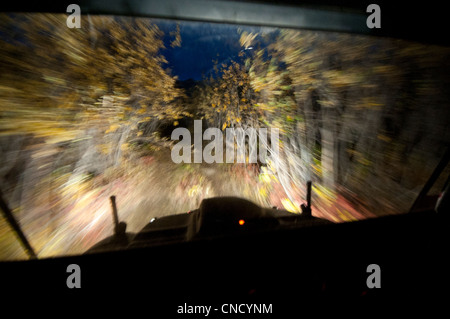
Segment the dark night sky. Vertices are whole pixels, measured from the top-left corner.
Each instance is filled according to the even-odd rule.
[[[219,63],[228,62],[232,59],[236,59],[241,48],[239,42],[240,36],[238,32],[239,26],[233,25],[180,21],[180,32],[182,40],[182,47],[171,48],[170,45],[171,38],[169,33],[175,30],[177,22],[168,20],[153,20],[165,34],[164,40],[166,49],[162,51],[169,63],[166,67],[172,69],[172,75],[177,75],[181,81],[189,79],[201,80],[203,74],[208,75],[213,69],[214,63],[211,61],[218,59]],[[260,28],[240,27],[242,29],[249,31],[258,31]]]

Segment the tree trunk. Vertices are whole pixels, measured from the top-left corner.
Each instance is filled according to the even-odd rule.
[[[324,186],[330,189],[334,190],[335,186],[335,172],[334,168],[335,152],[335,133],[333,129],[333,124],[329,121],[325,121],[328,122],[321,130],[321,134],[322,142],[321,140],[322,151],[321,155],[322,171],[322,175]]]

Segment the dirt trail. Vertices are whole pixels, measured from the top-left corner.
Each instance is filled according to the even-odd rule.
[[[292,189],[299,197],[298,203],[286,203],[286,195],[274,175],[268,176],[259,171],[255,165],[237,164],[174,164],[170,157],[170,151],[166,149],[156,153],[150,154],[125,162],[123,166],[109,172],[105,172],[88,181],[80,182],[71,194],[61,193],[57,207],[62,208],[57,213],[45,214],[45,208],[53,203],[36,201],[31,211],[18,214],[25,217],[21,221],[23,230],[40,258],[64,255],[82,254],[93,245],[113,233],[113,223],[109,196],[115,195],[120,220],[127,223],[129,232],[138,232],[154,217],[179,214],[198,208],[204,198],[219,196],[234,196],[246,198],[263,207],[276,207],[298,210],[304,191],[300,189]],[[339,194],[332,202],[317,189],[313,199],[313,214],[338,222],[371,217],[369,212],[358,212]],[[1,239],[0,244],[0,260],[15,259],[22,259],[26,257],[6,223],[0,218]]]

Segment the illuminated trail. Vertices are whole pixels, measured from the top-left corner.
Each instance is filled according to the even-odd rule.
[[[261,179],[261,173],[247,166],[232,164],[224,168],[210,165],[206,167],[200,164],[196,164],[181,166],[156,157],[152,161],[141,160],[135,165],[127,165],[128,169],[122,176],[101,187],[95,187],[95,181],[70,186],[72,190],[62,190],[59,206],[64,209],[45,223],[36,223],[22,226],[40,258],[63,255],[81,254],[101,240],[113,234],[114,224],[111,215],[111,206],[109,198],[112,194],[116,195],[119,220],[128,223],[127,231],[138,232],[154,217],[183,213],[198,207],[203,198],[218,196],[236,196],[246,198],[264,207],[277,206],[284,209],[282,199],[287,197],[282,188],[273,177],[268,188],[267,180]],[[367,211],[357,211],[339,193],[333,203],[313,192],[312,205],[312,215],[338,222],[355,220],[375,216]],[[33,215],[35,221],[44,218],[39,216],[42,212],[38,202],[34,210],[27,212],[26,216]],[[303,189],[292,189],[300,205],[305,195]],[[20,258],[20,251],[16,254],[2,255],[1,259]],[[245,220],[238,220],[239,225],[245,227]]]

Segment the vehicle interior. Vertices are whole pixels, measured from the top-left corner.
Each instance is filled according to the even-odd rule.
[[[0,261],[1,291],[20,300],[47,298],[53,295],[79,303],[87,296],[92,300],[109,300],[108,308],[119,307],[126,300],[151,313],[175,315],[177,307],[185,303],[219,305],[224,303],[273,304],[272,315],[279,317],[301,314],[308,300],[345,300],[344,309],[360,301],[376,302],[419,299],[436,301],[445,294],[446,260],[444,237],[448,226],[444,220],[449,211],[449,157],[448,132],[441,132],[448,142],[435,150],[435,162],[427,163],[428,177],[415,191],[413,200],[405,212],[384,212],[384,198],[373,197],[375,214],[349,220],[334,220],[319,212],[319,180],[314,178],[302,180],[300,203],[293,214],[287,206],[265,206],[241,195],[193,197],[192,210],[158,214],[135,227],[122,217],[121,195],[112,192],[105,195],[109,200],[105,219],[109,224],[109,235],[85,246],[82,253],[41,257],[28,239],[6,192],[0,186],[0,207],[6,221],[26,255],[24,260]],[[81,9],[81,17],[98,15],[158,19],[182,22],[221,24],[248,27],[286,28],[290,30],[313,31],[412,41],[428,46],[449,47],[448,37],[439,33],[445,26],[444,13],[435,6],[399,6],[383,1],[377,3],[381,8],[381,28],[368,28],[366,24],[368,1],[227,1],[223,0],[163,1],[144,1],[130,0],[118,1],[84,0],[77,3]],[[2,12],[67,13],[68,2],[53,3],[41,1],[27,6],[11,3],[2,5]],[[70,289],[66,287],[67,267],[70,263],[81,267],[81,289]],[[381,273],[381,288],[368,288],[367,279],[371,274],[367,269],[370,264],[380,265]],[[448,93],[439,91],[448,109]],[[405,196],[392,190],[390,196],[395,199]],[[174,188],[168,190],[170,197],[178,197]],[[157,212],[160,208],[157,203],[152,209]],[[325,157],[325,148],[322,144],[321,153]],[[168,173],[163,179],[173,179]],[[149,194],[156,190],[148,187]],[[431,109],[434,105],[423,105]]]

